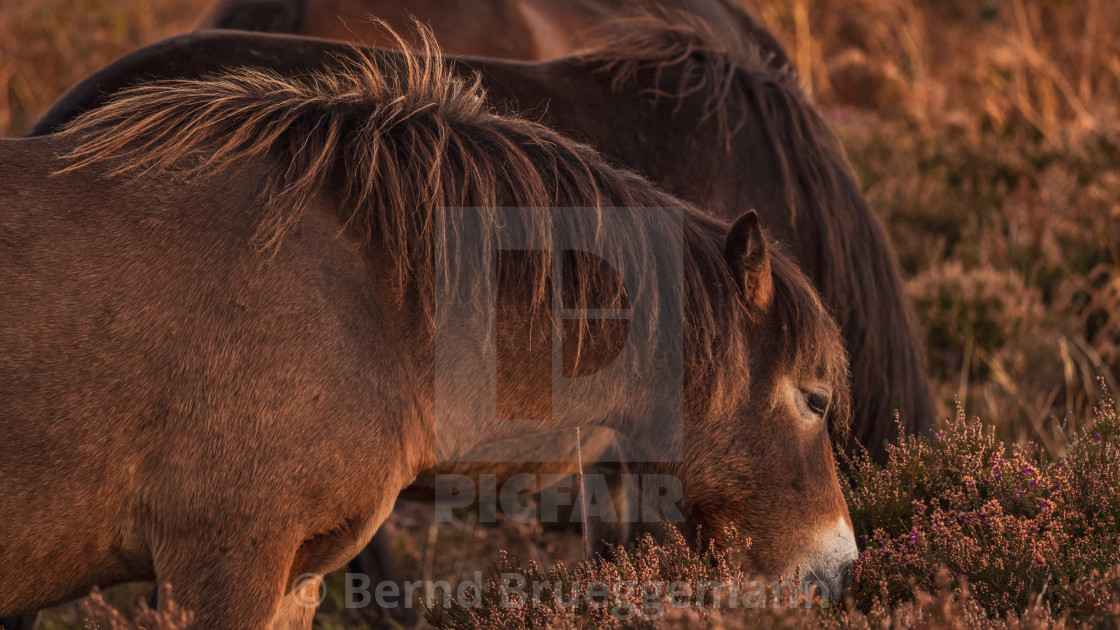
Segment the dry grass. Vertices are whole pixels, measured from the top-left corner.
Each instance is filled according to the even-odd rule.
[[[1076,514],[1117,505],[1115,443],[1071,447],[1077,436],[1093,436],[1094,407],[1103,402],[1099,378],[1115,393],[1120,364],[1120,58],[1120,5],[1110,0],[741,0],[755,7],[786,44],[805,83],[838,131],[873,206],[890,227],[927,342],[933,387],[944,419],[954,418],[955,401],[996,431],[990,434],[976,422],[945,421],[942,441],[903,444],[889,470],[859,469],[849,497],[865,552],[851,606],[807,618],[764,611],[730,615],[673,609],[666,619],[684,627],[823,626],[988,627],[1112,626],[1120,612],[1120,574],[1115,523],[1104,516],[1096,530],[1084,529]],[[0,135],[19,135],[58,94],[89,71],[139,45],[188,28],[206,0],[44,0],[0,3]],[[575,535],[506,523],[495,527],[466,521],[435,526],[424,508],[396,512],[392,520],[404,575],[437,578],[466,577],[491,565],[500,547],[545,572],[578,562],[580,544]],[[1032,489],[1023,469],[1051,484],[1051,494],[1016,512],[1023,491],[992,471],[995,455]],[[356,627],[358,622],[339,606],[338,579],[316,622],[324,628]],[[76,628],[88,616],[78,604],[48,613],[45,628]],[[128,587],[105,594],[111,604],[131,612],[142,588]],[[1059,471],[1077,465],[1088,485],[1063,485]],[[1058,504],[1063,514],[1042,513],[1040,500]],[[569,617],[556,617],[556,627],[579,626]]]
[[[27,131],[42,112],[69,86],[110,61],[138,47],[190,29],[210,0],[16,0],[0,3],[0,136],[18,136]]]

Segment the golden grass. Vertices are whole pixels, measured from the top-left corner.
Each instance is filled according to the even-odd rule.
[[[110,61],[138,47],[190,29],[210,0],[30,0],[0,2],[0,136],[18,136],[26,132],[41,113],[69,86]]]
[[[786,0],[748,0],[789,47],[803,78],[822,104],[854,105],[894,116],[901,114],[925,124],[1003,127],[1020,119],[1047,137],[1096,130],[1116,125],[1120,90],[1120,42],[1113,36],[1120,28],[1120,8],[1109,0]]]

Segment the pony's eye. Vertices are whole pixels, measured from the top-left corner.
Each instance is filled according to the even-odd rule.
[[[822,417],[826,414],[830,401],[830,396],[818,392],[802,390],[805,396],[806,403],[811,412]]]

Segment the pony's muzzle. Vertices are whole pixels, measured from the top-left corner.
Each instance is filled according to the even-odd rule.
[[[814,545],[809,548],[808,556],[802,564],[802,580],[817,587],[819,596],[825,601],[840,597],[847,583],[851,578],[852,569],[858,556],[858,551],[852,529],[846,518],[840,518],[834,524],[819,531]]]

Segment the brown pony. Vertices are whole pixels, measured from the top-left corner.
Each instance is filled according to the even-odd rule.
[[[612,428],[663,457],[654,467],[681,479],[689,522],[717,535],[732,523],[753,537],[750,560],[761,574],[779,574],[798,564],[835,589],[856,551],[835,471],[825,416],[838,426],[849,418],[846,363],[839,333],[807,279],[765,236],[753,211],[729,226],[605,163],[593,151],[539,125],[489,112],[477,84],[461,80],[431,53],[382,65],[362,55],[328,71],[297,77],[244,68],[205,79],[157,82],[137,87],[80,119],[62,136],[0,142],[0,284],[0,444],[0,615],[18,613],[81,595],[92,585],[153,578],[173,584],[176,598],[204,628],[309,627],[320,578],[359,551],[389,512],[396,495],[419,472],[488,440],[585,423]],[[613,327],[579,326],[563,364],[614,357],[625,379],[572,378],[550,421],[527,425],[478,412],[489,404],[533,404],[557,389],[548,375],[522,369],[521,357],[553,334],[552,293],[566,305],[631,303],[634,315],[625,341]],[[559,257],[562,281],[553,282],[553,257],[505,255],[507,249],[547,253],[554,237],[589,243],[617,269],[608,274],[587,257]],[[679,421],[679,434],[652,423],[665,417]],[[492,356],[498,373],[477,367]]]
[[[746,34],[786,63],[785,53],[777,40],[732,0],[562,0],[328,0],[216,0],[195,27],[201,29],[230,29],[322,37],[388,48],[418,44],[410,25],[416,19],[432,30],[443,49],[451,54],[535,61],[544,61],[570,56],[597,42],[600,25],[652,10],[693,15],[712,27],[719,39],[731,39]],[[407,34],[403,41],[372,23],[370,16],[383,20],[399,33]]]

